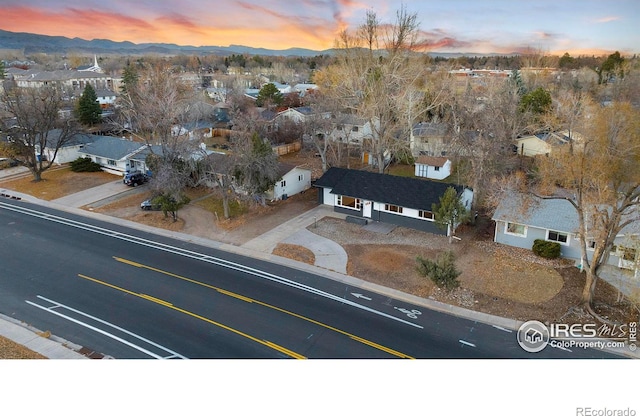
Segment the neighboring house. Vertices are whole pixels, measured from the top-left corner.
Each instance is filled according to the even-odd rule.
[[[80,150],[86,145],[94,142],[104,136],[81,133],[78,133],[73,136],[63,145],[59,148],[57,153],[54,158],[55,149],[58,143],[60,135],[60,130],[56,129],[49,132],[47,143],[47,145],[41,153],[39,144],[35,146],[36,155],[44,156],[46,160],[51,160],[58,165],[70,162],[80,157]]]
[[[197,120],[199,121],[190,122],[179,125],[174,125],[171,130],[171,134],[174,136],[187,136],[189,140],[206,138],[210,138],[213,136],[214,122],[210,121],[202,120]]]
[[[410,149],[413,155],[443,156],[450,151],[447,138],[447,126],[443,123],[433,123],[421,122],[414,125],[412,130],[412,134],[410,138]]]
[[[452,163],[448,158],[442,157],[424,156],[420,156],[415,159],[415,177],[423,177],[431,179],[442,180],[450,176]]]
[[[539,134],[526,136],[516,139],[517,154],[532,157],[540,155],[549,155],[555,147],[561,146],[569,144],[572,140],[576,143],[580,143],[583,139],[579,134],[574,132],[570,134],[568,131],[560,131],[562,132],[546,133],[541,133]]]
[[[577,213],[569,201],[561,199],[545,199],[517,194],[509,194],[502,199],[492,219],[496,222],[494,241],[503,244],[527,249],[531,249],[535,239],[559,242],[562,257],[575,260],[579,264],[581,257],[581,252],[578,234],[579,224]],[[635,270],[637,276],[639,275],[638,266],[640,259],[640,214],[636,211],[634,215],[638,216],[638,220],[625,227],[615,240],[615,248],[610,254],[607,264],[621,268]],[[591,241],[588,245],[596,244]],[[589,257],[592,250],[588,250]]]
[[[92,158],[90,159],[102,166],[104,170],[110,173],[118,175],[123,175],[127,172],[133,170],[139,170],[145,172],[148,170],[143,155],[138,154],[148,147],[146,144],[110,136],[98,136],[100,139],[93,142],[82,147],[79,151],[79,156]]]
[[[299,93],[301,98],[302,98],[309,93],[313,93],[311,92],[316,91],[320,88],[315,84],[307,83],[299,83],[301,84],[297,84],[293,87],[293,91]]]
[[[312,113],[312,109],[309,107],[298,107],[294,108],[288,108],[285,110],[278,112],[275,118],[276,124],[279,120],[284,119],[292,121],[297,124],[305,122]]]
[[[365,140],[373,138],[373,128],[378,126],[373,126],[370,121],[347,114],[335,114],[330,116],[332,120],[333,127],[331,132],[329,134],[329,138],[332,140],[353,144],[361,145]]]
[[[267,198],[273,201],[276,200],[285,199],[308,189],[311,187],[311,170],[283,163],[279,163],[279,173],[281,177],[270,191],[267,192]]]
[[[102,109],[106,109],[111,107],[115,105],[117,94],[110,90],[104,89],[96,90],[97,99]]]
[[[432,233],[450,235],[453,230],[442,230],[435,225],[432,205],[440,203],[440,198],[449,187],[453,186],[458,192],[465,207],[470,210],[473,193],[471,189],[462,186],[426,180],[332,167],[320,178],[313,185],[319,189],[318,197],[321,204],[329,205],[334,207],[334,211],[379,222],[389,223]]]

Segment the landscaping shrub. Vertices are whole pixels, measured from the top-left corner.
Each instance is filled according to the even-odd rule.
[[[532,251],[537,255],[545,258],[554,259],[560,257],[561,251],[561,247],[559,243],[551,241],[536,239],[533,244]]]
[[[102,170],[101,165],[94,162],[89,158],[80,157],[70,163],[72,172],[97,172]]]
[[[452,251],[448,251],[439,254],[434,261],[428,259],[424,259],[418,255],[417,260],[418,263],[417,270],[422,276],[428,277],[439,287],[449,290],[457,288],[459,285],[457,278],[462,273],[458,271],[455,266],[455,255]]]

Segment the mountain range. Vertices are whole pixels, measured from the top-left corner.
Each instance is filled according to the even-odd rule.
[[[71,38],[60,36],[52,36],[0,30],[0,49],[20,50],[26,55],[33,53],[77,53],[100,54],[142,55],[149,54],[171,55],[188,54],[228,56],[234,54],[243,54],[269,56],[294,56],[309,57],[334,53],[333,49],[319,51],[301,48],[291,48],[283,50],[276,50],[238,45],[220,46],[195,46],[160,43],[147,43],[137,44],[127,41],[118,42],[106,39],[99,39],[87,40],[79,38]],[[430,52],[429,55],[450,58],[465,56],[496,56],[505,54],[451,53]]]

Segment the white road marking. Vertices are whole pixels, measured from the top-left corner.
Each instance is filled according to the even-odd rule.
[[[55,306],[43,306],[27,300],[26,303],[78,324],[99,333],[123,343],[152,357],[159,359],[176,358],[186,359],[188,358],[161,345],[125,329],[106,321],[60,303],[39,295],[36,297],[50,303]],[[108,332],[68,316],[53,310],[58,308],[62,308],[86,317],[100,323],[136,338],[146,343],[171,354],[167,357],[163,357],[148,350],[140,346],[128,341]]]
[[[365,300],[371,301],[373,299],[365,296],[359,293],[351,293],[354,297]]]
[[[163,251],[206,262],[238,271],[314,294],[363,310],[421,329],[423,326],[399,318],[329,293],[261,270],[223,259],[157,242],[143,238],[88,224],[51,214],[44,213],[24,207],[12,205],[0,202],[0,206],[12,211],[52,221],[61,224],[107,236]]]
[[[476,347],[476,345],[463,340],[459,340],[459,342],[465,345],[471,346],[472,347]]]
[[[491,325],[495,328],[499,330],[504,331],[509,333],[513,332],[512,330],[504,328],[500,326],[495,325]]]

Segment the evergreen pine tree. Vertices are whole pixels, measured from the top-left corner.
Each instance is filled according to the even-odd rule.
[[[97,94],[91,84],[87,84],[77,104],[76,111],[77,117],[82,124],[89,125],[93,125],[100,122],[102,110],[98,101]]]
[[[282,94],[273,83],[268,83],[261,88],[258,94],[256,102],[257,106],[261,107],[266,104],[271,103],[276,105],[280,105],[283,101],[283,96]]]
[[[464,205],[460,199],[454,187],[448,187],[444,194],[440,198],[440,204],[432,204],[432,210],[434,214],[434,221],[439,228],[448,230],[449,232],[450,242],[456,226],[468,218],[468,213]]]

